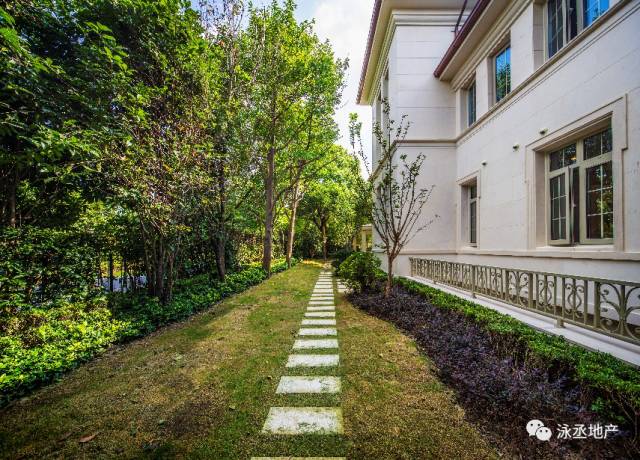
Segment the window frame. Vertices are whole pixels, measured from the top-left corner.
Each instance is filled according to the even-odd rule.
[[[579,5],[580,3],[580,8],[579,12],[581,17],[582,26],[581,31],[595,23],[605,12],[611,8],[610,0],[605,0],[607,4],[606,8],[600,12],[600,13],[597,17],[593,19],[593,21],[586,25],[586,15],[587,9],[584,3],[591,0],[580,0]],[[604,0],[595,0],[593,0],[599,4]]]
[[[476,180],[465,185],[467,195],[467,220],[468,224],[467,235],[467,242],[469,246],[477,247],[478,225],[478,200],[479,196],[478,191],[478,184]],[[475,208],[473,218],[471,210],[473,205]],[[475,190],[475,198],[471,193],[474,188]],[[473,240],[472,237],[472,225],[473,227]]]
[[[547,59],[558,53],[568,42],[567,38],[569,34],[567,26],[568,25],[567,6],[567,0],[548,0],[545,4],[545,12],[544,16],[546,25],[545,30],[545,55]],[[550,7],[551,1],[560,2],[562,18],[561,20],[562,26],[561,42],[553,54],[550,53],[550,46],[551,44],[550,39],[551,25],[549,21]]]
[[[545,152],[544,166],[545,170],[545,213],[547,217],[546,231],[548,244],[552,246],[576,246],[599,245],[613,245],[615,238],[615,196],[612,196],[613,232],[612,238],[587,238],[587,220],[586,173],[587,169],[611,162],[612,186],[612,194],[615,194],[615,184],[618,179],[615,175],[615,169],[613,165],[613,130],[611,135],[611,150],[588,159],[584,158],[584,141],[589,137],[600,134],[607,130],[612,130],[612,125],[610,120],[608,124],[600,125],[570,142],[565,143],[561,146]],[[566,193],[565,198],[565,238],[552,240],[551,226],[551,196],[550,183],[553,178],[564,175],[565,189]],[[575,143],[576,147],[576,160],[573,164],[550,171],[550,155]],[[574,189],[574,169],[578,169],[578,203],[574,205],[571,193]],[[579,227],[579,236],[576,242],[573,237],[574,233],[573,225],[575,208],[577,207]]]
[[[590,27],[600,19],[607,11],[611,9],[612,5],[610,0],[608,0],[608,6],[589,24],[585,26],[585,12],[586,14],[585,2],[591,0],[575,0],[576,8],[575,14],[576,16],[575,31],[572,36],[572,32],[569,27],[569,14],[568,2],[571,0],[556,0],[561,2],[562,20],[562,40],[561,44],[552,55],[549,52],[549,34],[550,30],[549,17],[549,0],[544,3],[544,12],[543,16],[544,26],[544,50],[545,60],[549,60],[570,42],[573,40],[585,30]],[[594,0],[597,2],[603,1],[601,0]]]
[[[477,249],[480,238],[479,225],[480,221],[481,177],[480,171],[476,170],[468,175],[457,180],[455,180],[458,187],[457,211],[457,229],[456,244],[458,248]],[[475,207],[476,217],[476,243],[470,242],[470,211],[471,207],[470,202],[470,190],[472,186],[476,187]]]
[[[511,79],[512,72],[511,71],[511,45],[510,40],[496,52],[494,54],[492,59],[493,69],[493,104],[497,104],[504,99],[510,94],[512,90]],[[498,79],[497,64],[499,56],[506,52],[508,49],[509,51],[508,55],[509,57],[508,66],[509,64],[508,85],[508,89],[502,97],[498,100]]]
[[[466,123],[467,127],[472,126],[477,120],[477,87],[475,77],[467,87],[466,92]],[[471,109],[474,111],[471,113]],[[473,104],[470,102],[473,101]],[[473,114],[473,118],[471,115]]]

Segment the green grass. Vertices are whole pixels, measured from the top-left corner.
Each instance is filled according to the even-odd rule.
[[[169,458],[178,457],[228,459],[283,455],[310,456],[346,456],[351,459],[484,458],[496,456],[454,403],[452,393],[437,380],[430,363],[418,352],[414,343],[388,323],[372,318],[340,300],[337,314],[341,364],[338,369],[295,373],[338,375],[342,377],[342,395],[276,395],[275,390],[281,375],[293,375],[284,366],[321,266],[305,262],[182,323],[167,327],[145,338],[113,350],[68,375],[63,380],[0,412],[0,457]],[[342,406],[345,424],[345,436],[273,436],[259,434],[270,406]],[[96,434],[93,439],[82,444],[79,439]]]

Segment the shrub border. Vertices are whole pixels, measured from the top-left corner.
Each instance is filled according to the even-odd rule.
[[[5,377],[0,394],[0,409],[19,397],[26,396],[38,389],[57,380],[82,364],[91,360],[105,352],[115,344],[128,342],[148,335],[166,325],[182,321],[198,313],[214,306],[227,297],[243,292],[267,280],[267,274],[261,267],[251,266],[242,271],[228,274],[226,281],[216,283],[198,293],[203,295],[212,294],[210,303],[195,299],[186,291],[186,301],[191,303],[188,314],[183,311],[178,310],[162,318],[154,318],[153,324],[136,323],[135,318],[127,318],[131,321],[128,327],[109,310],[109,325],[113,327],[109,335],[85,347],[80,347],[81,342],[61,344],[63,346],[73,348],[72,359],[67,355],[63,362],[59,362],[55,365],[34,361],[21,368],[17,358],[8,354],[0,356],[0,370],[9,366],[13,358],[15,368],[19,373],[18,378],[13,379],[13,385],[8,383],[12,380],[9,373],[0,373],[0,377]],[[288,270],[286,262],[277,261],[272,264],[271,275]],[[29,375],[29,368],[40,370],[39,374]],[[41,351],[40,347],[32,350],[32,355],[39,355]],[[292,258],[291,269],[297,264],[300,259]],[[153,302],[153,298],[148,298],[148,302]],[[43,371],[42,367],[50,367]]]
[[[590,408],[601,415],[622,417],[637,430],[640,413],[640,370],[606,353],[588,350],[568,342],[564,337],[551,335],[537,330],[509,316],[459,297],[407,278],[397,277],[396,282],[412,293],[424,297],[434,306],[458,312],[485,328],[493,338],[495,346],[507,353],[512,350],[514,345],[524,346],[526,353],[525,360],[533,360],[536,365],[542,365],[548,368],[562,368],[570,371],[578,381],[594,392],[596,403]]]

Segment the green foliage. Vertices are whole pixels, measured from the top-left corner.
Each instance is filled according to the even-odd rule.
[[[346,249],[341,249],[337,251],[332,254],[332,266],[337,270],[340,266],[349,256],[353,254],[354,251],[350,248]]]
[[[535,360],[536,365],[550,369],[564,368],[573,373],[577,379],[593,389],[596,394],[604,395],[592,409],[607,415],[626,418],[631,424],[636,424],[635,416],[640,410],[640,371],[608,354],[590,351],[569,343],[563,338],[542,333],[515,319],[461,298],[404,278],[398,278],[397,281],[411,292],[424,296],[433,305],[461,313],[481,325],[491,333],[497,346],[503,349],[505,353],[513,354],[516,349],[523,347],[527,351],[524,359]]]
[[[323,256],[328,257],[330,250],[350,244],[359,227],[357,227],[359,211],[357,207],[359,205],[358,194],[360,187],[360,183],[364,181],[360,175],[358,161],[348,154],[343,147],[334,146],[326,152],[325,157],[315,176],[315,180],[306,185],[303,198],[300,205],[301,233],[300,239],[309,238],[320,242]],[[305,223],[311,223],[317,231],[310,231],[305,227]]]
[[[8,228],[0,229],[0,310],[3,316],[12,314],[21,309],[28,309],[34,304],[41,304],[62,297],[69,297],[76,300],[84,297],[95,290],[91,281],[96,269],[97,257],[92,245],[80,234],[70,229],[52,229],[24,226],[17,228]]]
[[[75,302],[60,301],[43,308],[35,308],[12,317],[10,321],[4,325],[0,338],[0,404],[37,386],[50,381],[98,353],[123,336],[129,328],[125,322],[115,320],[108,309],[104,298],[97,298],[89,301]]]
[[[113,294],[108,301],[104,296],[80,302],[59,301],[10,316],[5,316],[0,326],[0,405],[36,387],[51,381],[104,350],[113,343],[145,335],[163,325],[186,318],[196,312],[209,307],[227,296],[241,292],[267,278],[266,272],[256,265],[236,273],[229,274],[224,281],[211,281],[205,274],[181,281],[178,285],[176,297],[166,305],[161,305],[157,298],[141,294]],[[288,265],[283,261],[277,261],[273,266],[273,272],[284,271]],[[298,262],[294,258],[293,265]]]
[[[337,275],[345,280],[347,286],[359,292],[365,290],[369,290],[373,288],[377,280],[381,279],[380,272],[381,261],[371,252],[354,252],[338,267]]]

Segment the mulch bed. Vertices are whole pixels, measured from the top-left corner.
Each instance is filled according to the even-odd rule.
[[[458,402],[465,410],[467,417],[479,427],[493,445],[509,457],[526,458],[633,458],[627,436],[623,432],[614,438],[557,440],[555,434],[559,424],[583,424],[610,423],[588,409],[593,397],[565,370],[535,365],[534,361],[526,358],[526,350],[516,344],[506,347],[498,342],[480,325],[456,312],[431,305],[425,298],[408,292],[403,287],[396,287],[388,300],[378,291],[349,294],[349,300],[356,306],[374,316],[390,321],[413,337],[437,367],[439,378],[455,391]],[[554,436],[547,443],[529,436],[525,428],[528,421],[538,419],[554,430]]]

